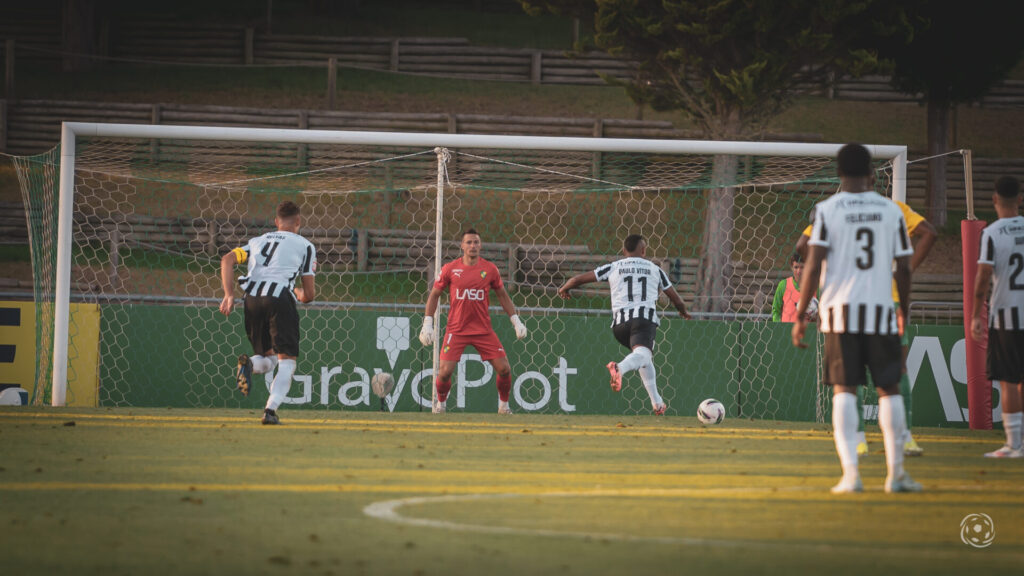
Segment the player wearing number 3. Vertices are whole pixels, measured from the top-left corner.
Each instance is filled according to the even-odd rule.
[[[228,252],[221,260],[221,277],[224,296],[220,305],[220,312],[228,316],[234,307],[234,265],[247,264],[247,273],[237,281],[244,294],[244,317],[246,333],[255,353],[252,357],[243,354],[239,357],[236,379],[237,386],[244,394],[248,394],[253,373],[271,373],[277,367],[262,420],[262,424],[279,424],[276,411],[287,395],[296,366],[300,335],[296,300],[306,303],[313,301],[315,293],[316,250],[309,241],[298,235],[301,220],[300,207],[290,201],[284,201],[277,208],[275,220],[277,230],[252,239],[244,246]],[[300,277],[302,286],[294,288],[295,280]]]
[[[480,236],[475,229],[470,228],[463,233],[461,241],[462,257],[444,265],[432,288],[427,300],[424,322],[419,337],[424,346],[432,345],[435,338],[434,317],[442,292],[448,288],[450,295],[450,310],[444,337],[441,343],[440,363],[435,385],[438,401],[433,408],[435,413],[444,413],[446,400],[451,387],[451,377],[466,346],[473,346],[483,359],[492,365],[496,373],[496,381],[499,397],[498,414],[510,414],[509,399],[511,388],[511,369],[505,352],[492,327],[489,309],[489,291],[494,290],[499,302],[513,324],[517,339],[527,337],[527,329],[517,315],[511,299],[505,289],[497,268],[494,264],[480,257],[482,244]]]
[[[653,347],[659,320],[656,308],[659,293],[663,290],[683,318],[690,319],[685,304],[670,282],[666,274],[653,262],[645,258],[647,243],[641,235],[633,234],[624,239],[623,250],[625,258],[602,266],[593,271],[577,275],[568,280],[557,292],[563,298],[569,298],[571,290],[581,285],[599,281],[608,281],[610,288],[613,319],[612,330],[617,341],[631,351],[622,361],[607,363],[611,379],[611,386],[614,391],[621,391],[622,375],[635,369],[639,371],[642,380],[651,400],[654,413],[662,416],[668,407],[658,392],[655,368],[653,362]]]
[[[903,363],[900,340],[903,330],[902,319],[908,316],[911,279],[910,261],[913,249],[900,207],[873,191],[874,179],[870,153],[863,145],[847,144],[838,151],[839,193],[815,205],[810,249],[801,280],[801,293],[792,334],[793,345],[806,349],[803,341],[807,324],[803,316],[821,281],[822,289],[819,308],[819,327],[824,336],[825,383],[833,387],[833,423],[835,443],[844,476],[832,489],[833,494],[863,491],[858,467],[856,394],[859,387],[867,384],[866,371],[870,371],[871,378],[879,394],[879,423],[883,436],[888,474],[884,486],[885,492],[916,492],[922,489],[903,469],[903,447],[905,412],[898,385]],[[895,306],[890,290],[894,278],[899,296],[899,312]]]

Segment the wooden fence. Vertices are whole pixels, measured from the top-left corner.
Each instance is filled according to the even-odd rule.
[[[34,154],[49,149],[59,142],[61,121],[289,128],[336,130],[404,131],[410,132],[636,138],[695,139],[699,133],[674,128],[670,122],[621,119],[557,118],[431,113],[375,113],[314,110],[246,108],[221,106],[44,101],[25,100],[12,103],[0,100],[0,150],[15,154]],[[1024,159],[973,158],[974,185],[981,198],[1000,175],[1013,175],[1024,181]],[[966,197],[962,158],[954,154],[947,162],[948,206],[950,210],[965,210]],[[911,163],[908,172],[908,201],[916,209],[924,206],[927,163]],[[821,141],[820,134],[774,134],[770,139],[784,141]],[[303,154],[300,146],[295,153]]]
[[[179,22],[115,22],[102,22],[99,56],[138,61],[186,63],[208,65],[271,65],[326,66],[331,58],[340,66],[449,77],[555,84],[603,85],[602,74],[626,80],[635,74],[634,64],[601,52],[572,53],[567,51],[519,49],[471,46],[466,38],[364,37],[342,37],[266,34],[251,27]],[[18,59],[30,65],[61,62],[60,15],[47,17],[17,16],[0,23],[0,40],[15,39]],[[860,78],[838,78],[831,82],[804,85],[801,92],[838,99],[876,101],[917,101],[917,96],[895,92],[885,76],[867,76]],[[987,107],[1024,106],[1024,81],[1008,80],[999,84],[976,104]],[[6,51],[5,42],[0,41],[0,52]]]
[[[73,232],[77,243],[104,246],[108,261],[95,263],[108,274],[90,274],[91,284],[76,283],[77,289],[96,292],[116,291],[123,266],[122,257],[130,251],[156,250],[195,256],[201,259],[215,259],[231,248],[243,244],[251,237],[272,230],[270,222],[257,220],[209,220],[190,218],[156,218],[132,214],[116,219],[79,214],[74,217]],[[428,277],[433,268],[434,248],[434,231],[334,228],[303,228],[303,235],[316,244],[320,270],[335,272],[413,272]],[[556,288],[573,275],[594,269],[601,264],[618,259],[622,255],[594,254],[586,245],[546,245],[487,242],[481,256],[494,262],[509,285],[553,293]],[[731,308],[738,313],[769,313],[777,283],[789,275],[790,271],[753,269],[742,263],[734,263]],[[914,279],[912,299],[953,305],[962,301],[961,276],[956,274],[932,275],[919,274]],[[668,258],[655,261],[664,269],[686,301],[693,303],[699,260],[691,258]],[[20,204],[0,204],[0,244],[24,244],[28,241],[24,211]],[[442,259],[449,260],[459,256],[459,242],[445,241]],[[606,288],[588,291],[607,295]],[[0,284],[10,286],[9,280]]]

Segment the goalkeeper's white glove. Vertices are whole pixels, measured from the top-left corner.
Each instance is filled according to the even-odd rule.
[[[423,346],[430,346],[433,344],[435,337],[433,319],[431,316],[425,316],[421,330],[419,335],[419,339]]]
[[[527,335],[527,328],[519,318],[518,315],[511,315],[510,319],[514,327],[517,339],[524,339]]]

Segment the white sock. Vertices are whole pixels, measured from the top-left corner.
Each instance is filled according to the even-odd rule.
[[[655,408],[664,403],[662,398],[658,392],[656,380],[656,371],[653,363],[649,362],[637,369],[644,386],[648,391],[652,404]]]
[[[857,439],[858,443],[862,443],[866,444],[866,435],[865,431],[861,430],[862,431],[857,432]]]
[[[1022,449],[1022,421],[1024,421],[1024,412],[1017,412],[1015,413],[1003,413],[1003,425],[1007,440],[1007,444],[1011,449],[1018,450]]]
[[[859,477],[858,462],[858,456],[856,452],[858,419],[855,394],[847,393],[839,393],[834,395],[832,416],[836,449],[838,454],[843,471],[843,480],[852,482]]]
[[[636,348],[628,355],[624,359],[618,363],[618,368],[620,373],[624,374],[630,371],[637,369],[646,364],[650,363],[652,359],[652,353],[650,349],[641,346]]]
[[[250,357],[250,361],[252,362],[253,370],[253,374],[263,374],[272,371],[276,363],[270,359],[272,358],[276,361],[276,357],[268,357],[260,355],[255,355]]]
[[[904,474],[903,462],[903,440],[905,428],[905,410],[902,395],[887,395],[879,398],[879,411],[878,420],[883,436],[888,474],[894,478],[899,478]]]
[[[290,388],[292,377],[296,368],[296,360],[292,359],[285,359],[279,361],[277,373],[272,383],[269,397],[266,406],[267,409],[276,410],[283,402]]]

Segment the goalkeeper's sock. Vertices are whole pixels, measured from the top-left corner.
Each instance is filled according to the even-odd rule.
[[[269,357],[260,355],[255,355],[250,357],[252,364],[254,374],[263,374],[272,371],[276,363],[270,359],[274,358],[275,361],[277,357]]]
[[[833,415],[832,413],[834,439],[843,472],[843,481],[853,482],[859,478],[858,457],[856,449],[857,435],[856,394],[840,393],[833,396]]]
[[[1012,449],[1017,450],[1022,449],[1022,422],[1024,422],[1024,412],[1018,412],[1014,413],[1003,413],[1003,424],[1008,446]]]
[[[653,363],[649,362],[637,369],[644,386],[648,392],[653,406],[656,408],[664,402],[658,391],[656,380],[656,371]]]
[[[900,379],[899,386],[900,394],[903,399],[905,410],[905,426],[907,431],[911,430],[912,424],[913,405],[912,396],[912,392],[908,375],[903,372]]]
[[[903,440],[905,428],[905,415],[903,399],[900,395],[887,395],[879,398],[879,425],[882,431],[887,466],[889,476],[893,478],[901,478],[904,472],[903,463],[904,456],[903,445]]]
[[[618,369],[621,375],[630,371],[635,370],[646,364],[650,363],[652,359],[652,351],[644,346],[640,346],[635,349],[621,361],[618,364]]]
[[[508,402],[512,384],[511,373],[503,376],[499,374],[496,379],[497,388],[500,401],[506,403]]]
[[[446,402],[449,393],[451,388],[451,376],[444,378],[438,377],[435,384],[438,400],[442,403]]]
[[[864,420],[863,416],[864,410],[864,401],[867,389],[863,386],[860,386],[856,394],[857,429],[857,433],[863,433],[865,429],[864,426]]]
[[[296,369],[296,360],[292,359],[283,359],[279,361],[277,373],[271,385],[270,395],[266,407],[268,409],[276,411],[278,407],[282,404],[290,388],[292,377]]]

